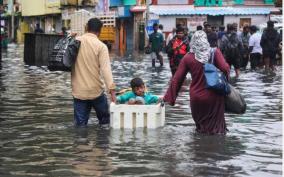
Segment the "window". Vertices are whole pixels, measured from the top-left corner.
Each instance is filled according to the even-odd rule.
[[[244,25],[251,25],[251,18],[240,18],[239,28],[243,28]]]
[[[181,25],[185,27],[187,27],[187,18],[176,18],[176,26],[180,24]]]

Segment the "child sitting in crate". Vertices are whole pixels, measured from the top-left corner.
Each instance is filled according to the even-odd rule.
[[[133,91],[129,91],[121,95],[117,96],[117,103],[123,104],[125,103],[133,105],[134,104],[144,104],[146,105],[158,103],[160,100],[158,96],[153,95],[148,92],[145,91],[145,85],[142,79],[140,78],[133,78],[130,83],[132,90]]]

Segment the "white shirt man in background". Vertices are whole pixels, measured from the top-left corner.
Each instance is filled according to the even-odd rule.
[[[262,47],[260,45],[261,38],[261,34],[257,32],[257,27],[254,25],[250,27],[250,30],[251,36],[249,40],[249,44],[250,60],[251,69],[256,69],[256,67],[258,67],[262,64],[261,60],[262,52]]]

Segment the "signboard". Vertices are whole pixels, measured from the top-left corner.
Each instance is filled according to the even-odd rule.
[[[203,26],[203,22],[207,21],[207,17],[205,16],[204,16],[195,15],[187,19],[187,25],[189,29],[189,31],[196,31],[196,27],[200,25],[201,26]]]
[[[150,19],[152,20],[148,20],[147,26],[146,31],[147,29],[147,33],[148,35],[154,32],[153,28],[153,24],[155,23],[159,24],[159,19]]]

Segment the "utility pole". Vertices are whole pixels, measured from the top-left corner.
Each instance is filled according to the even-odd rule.
[[[146,28],[148,26],[149,16],[149,1],[151,0],[146,0],[146,26],[145,24]]]
[[[149,15],[149,3],[150,5],[149,1],[151,0],[146,0],[146,13],[145,28],[145,35],[146,33],[145,38],[145,42],[146,44],[150,43],[148,42],[149,38],[148,32],[147,27],[148,29]]]
[[[79,4],[78,0],[76,0],[76,9],[78,12],[79,8]]]
[[[11,36],[12,40],[13,42],[15,38],[14,32],[15,34],[15,27],[14,23],[15,19],[14,6],[14,0],[12,0],[11,3],[12,3],[11,16],[11,26],[12,30],[11,30],[12,32]]]
[[[2,23],[1,25],[2,19],[0,14],[0,70],[1,68],[2,54],[2,42],[4,34],[2,34]],[[0,0],[0,13],[1,15],[4,11],[3,0]]]

